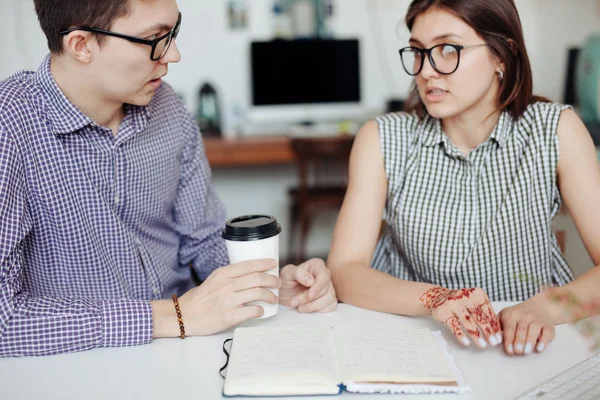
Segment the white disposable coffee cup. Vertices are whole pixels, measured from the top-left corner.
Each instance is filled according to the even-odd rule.
[[[225,240],[230,262],[232,264],[255,259],[274,259],[279,263],[279,235],[282,229],[274,217],[266,215],[247,215],[234,218],[227,221],[225,226],[222,231],[222,236]],[[247,304],[250,305],[258,305],[264,308],[264,312],[260,318],[268,318],[278,313],[278,304],[274,304],[258,301]],[[265,272],[266,273],[279,277],[279,268],[278,266],[273,269]],[[278,289],[269,289],[278,297]]]

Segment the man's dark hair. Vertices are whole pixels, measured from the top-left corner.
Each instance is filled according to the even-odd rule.
[[[63,50],[62,42],[63,38],[59,33],[64,30],[78,26],[90,26],[102,29],[109,30],[116,19],[127,16],[130,11],[130,0],[34,0],[35,10],[42,29],[46,37],[50,52],[60,54]],[[97,41],[101,47],[106,39],[103,35],[96,35]]]

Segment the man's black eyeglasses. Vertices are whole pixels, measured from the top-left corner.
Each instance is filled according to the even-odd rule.
[[[66,35],[74,31],[80,30],[100,34],[121,38],[131,42],[143,44],[151,46],[152,50],[150,56],[151,61],[156,61],[162,58],[167,52],[172,41],[177,38],[180,29],[181,21],[181,13],[179,13],[177,21],[171,30],[171,31],[160,37],[152,40],[150,40],[134,36],[127,35],[92,27],[87,27],[85,26],[72,28],[67,30],[61,31],[59,35]]]
[[[486,46],[486,43],[482,43],[468,46],[464,46],[451,44],[442,44],[436,45],[428,49],[424,49],[411,46],[400,49],[399,52],[403,67],[408,74],[412,76],[418,75],[421,71],[424,65],[425,55],[427,55],[431,66],[439,73],[445,75],[449,75],[455,72],[459,66],[461,50],[473,47]]]

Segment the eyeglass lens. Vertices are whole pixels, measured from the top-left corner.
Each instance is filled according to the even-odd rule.
[[[438,45],[431,49],[431,55],[432,67],[439,72],[445,74],[449,74],[455,71],[458,65],[459,59],[459,52],[455,47],[447,45]],[[417,48],[411,48],[402,51],[401,56],[403,65],[406,71],[407,72],[412,75],[417,75],[420,71],[424,62],[423,57],[427,56],[425,52]]]

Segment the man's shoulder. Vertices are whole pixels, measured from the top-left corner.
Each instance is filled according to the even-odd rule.
[[[31,107],[33,102],[39,97],[40,89],[34,79],[34,73],[30,71],[20,71],[5,79],[0,82],[0,115],[4,115],[8,112],[23,112],[26,108]]]

